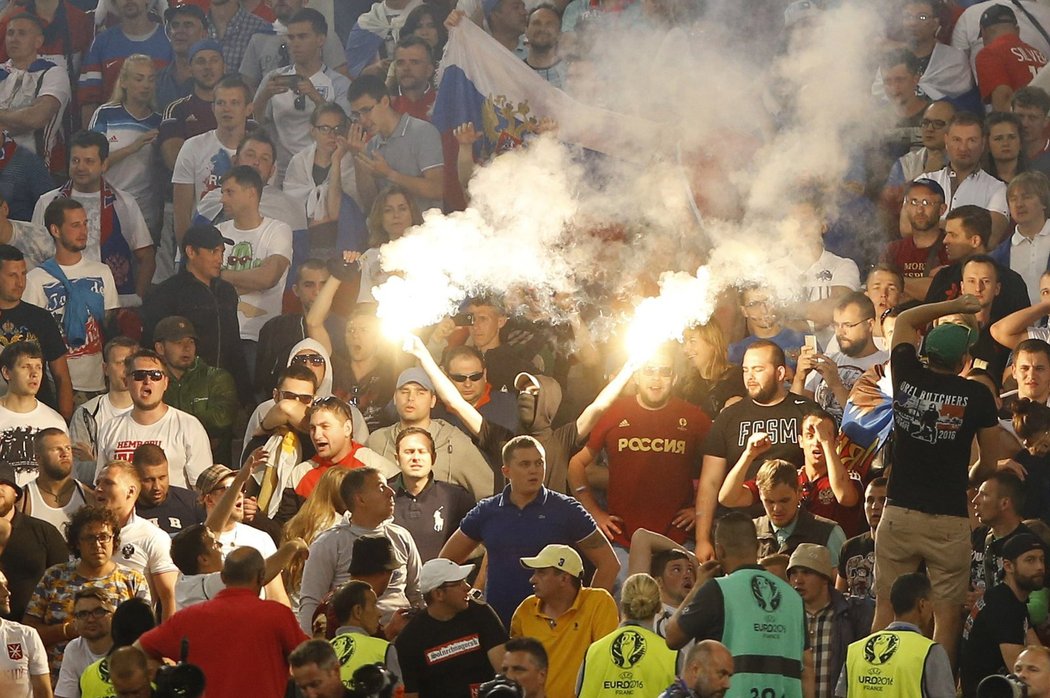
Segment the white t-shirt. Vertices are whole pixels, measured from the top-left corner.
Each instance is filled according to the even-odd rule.
[[[0,618],[0,638],[6,651],[0,653],[0,696],[7,698],[33,698],[31,677],[49,674],[48,659],[43,644],[37,631],[29,626]]]
[[[19,485],[22,486],[35,479],[38,472],[38,466],[35,459],[33,445],[33,436],[42,429],[54,427],[66,431],[65,420],[55,411],[38,400],[36,406],[32,411],[24,413],[14,412],[0,405],[0,461],[12,465]]]
[[[817,301],[831,298],[831,288],[837,286],[844,286],[855,292],[860,288],[860,280],[859,271],[855,262],[849,259],[838,256],[824,249],[819,258],[803,272],[804,293],[810,301]]]
[[[59,532],[64,532],[66,526],[74,512],[89,503],[85,498],[79,486],[75,486],[68,502],[63,508],[54,508],[47,504],[42,497],[36,479],[24,486],[24,496],[29,497],[32,517],[51,523]]]
[[[266,121],[271,125],[276,136],[278,169],[283,173],[287,168],[292,156],[310,146],[313,142],[310,126],[310,117],[315,107],[313,101],[307,98],[303,109],[295,109],[297,97],[294,91],[289,90],[272,96],[266,107],[265,114]],[[348,113],[350,109],[345,97],[350,83],[346,77],[332,70],[323,67],[310,77],[310,81],[321,96],[326,102],[336,102]],[[263,90],[275,76],[288,76],[297,73],[293,64],[275,70],[265,76],[260,83],[259,92]],[[303,97],[298,97],[300,105]]]
[[[28,107],[39,97],[50,96],[59,101],[59,108],[51,119],[42,129],[43,142],[45,149],[45,153],[37,153],[35,131],[31,130],[18,135],[11,134],[19,146],[37,154],[46,161],[55,145],[60,129],[61,120],[71,98],[71,88],[68,73],[63,68],[39,59],[30,65],[28,70],[18,70],[7,60],[0,67],[8,75],[0,83],[0,109],[7,110]]]
[[[260,226],[249,230],[239,230],[231,219],[216,226],[224,236],[234,241],[234,246],[226,246],[223,270],[248,270],[260,266],[270,256],[277,255],[285,258],[290,264],[292,257],[292,230],[287,224],[275,219],[264,217]],[[242,339],[258,341],[260,330],[268,320],[281,314],[283,297],[288,273],[286,268],[275,285],[266,290],[241,294],[238,305],[238,318],[240,322],[240,332]]]
[[[178,571],[170,556],[171,537],[154,524],[133,512],[127,523],[120,529],[120,548],[114,551],[113,560],[124,567],[141,572],[145,576],[154,575]]]
[[[207,192],[220,187],[220,180],[232,166],[232,160],[235,154],[235,148],[227,148],[218,140],[215,129],[190,138],[185,141],[180,149],[174,168],[171,180],[173,184],[192,184],[194,188],[194,202],[199,201]]]
[[[42,225],[24,221],[8,219],[12,226],[12,236],[8,244],[17,248],[24,254],[27,270],[31,270],[55,254],[54,240]]]
[[[224,558],[237,548],[247,546],[255,549],[266,558],[276,553],[277,548],[270,536],[262,531],[242,523],[235,523],[233,529],[224,532],[218,536],[221,551]]]
[[[169,465],[169,484],[192,490],[199,475],[213,464],[210,442],[204,428],[195,416],[169,406],[165,415],[154,424],[146,426],[135,421],[131,412],[115,418],[99,429],[95,477],[110,460],[125,460],[130,462],[135,449],[146,442],[156,444],[163,449]]]
[[[189,606],[209,600],[225,588],[220,572],[214,572],[205,574],[185,575],[180,572],[175,585],[176,610],[180,610]]]
[[[78,347],[69,346],[67,341],[69,371],[73,389],[88,392],[98,392],[106,389],[102,369],[102,354],[103,344],[100,324],[93,316],[87,322],[86,342]],[[56,278],[38,266],[28,273],[22,300],[48,310],[56,320],[66,340],[63,324],[67,295],[65,288]],[[100,262],[83,258],[73,266],[61,266],[62,271],[74,286],[82,286],[103,297],[104,310],[116,309],[120,305],[115,282],[109,267]]]
[[[65,648],[58,680],[54,692],[55,696],[62,698],[80,698],[82,694],[80,687],[80,677],[89,666],[105,657],[105,653],[97,655],[91,652],[85,639],[80,637],[70,641]]]
[[[141,210],[134,197],[121,189],[110,186],[115,196],[114,211],[119,220],[121,233],[131,251],[148,247],[154,244]],[[85,210],[88,226],[88,243],[82,254],[87,259],[98,262],[102,261],[101,252],[101,192],[86,193],[73,189],[71,193],[73,199],[81,203]],[[60,189],[54,189],[40,197],[34,208],[33,223],[43,228],[44,216],[47,206],[60,195]],[[132,293],[119,296],[123,307],[130,307],[140,305],[142,300]],[[47,256],[53,256],[53,243],[52,252]]]
[[[1006,198],[1006,183],[979,169],[958,183],[956,190],[952,191],[950,174],[951,166],[949,165],[938,171],[923,173],[921,177],[933,179],[941,186],[947,197],[947,207],[940,220],[945,220],[949,212],[962,205],[975,205],[1010,218]]]

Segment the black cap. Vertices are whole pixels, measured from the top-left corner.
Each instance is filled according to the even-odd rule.
[[[210,224],[199,224],[189,228],[184,235],[182,243],[183,250],[188,246],[205,249],[213,249],[221,245],[235,245],[234,241],[223,236],[215,226]]]
[[[23,488],[18,484],[15,472],[14,467],[8,463],[0,463],[0,484],[6,484],[12,487],[16,493],[16,501],[20,500],[23,495]]]
[[[363,536],[354,541],[352,549],[352,559],[348,570],[349,574],[356,576],[376,574],[383,571],[399,569],[402,565],[395,556],[392,544],[389,539],[379,536]]]
[[[980,28],[983,29],[990,26],[1004,23],[1017,24],[1016,15],[1012,9],[1004,5],[997,4],[989,7],[982,14],[980,20]]]
[[[1007,560],[1014,561],[1022,555],[1032,550],[1046,550],[1042,541],[1034,535],[1029,533],[1019,533],[1009,538],[1004,544],[1002,548],[1002,557]]]
[[[190,15],[200,20],[203,26],[207,28],[208,24],[205,13],[201,7],[197,5],[189,3],[184,3],[171,6],[165,10],[163,18],[165,22],[169,22],[174,17],[180,14]]]
[[[912,187],[921,187],[925,188],[941,197],[942,201],[946,200],[944,189],[938,182],[930,178],[920,177],[911,182],[908,188],[909,192]]]

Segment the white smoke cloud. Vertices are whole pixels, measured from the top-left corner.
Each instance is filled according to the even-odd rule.
[[[574,66],[567,91],[651,124],[651,133],[629,133],[635,160],[583,165],[571,149],[546,135],[477,169],[470,185],[470,209],[448,216],[430,212],[423,225],[382,248],[382,267],[399,275],[375,291],[384,323],[399,332],[432,324],[453,311],[469,295],[490,291],[526,297],[557,321],[565,311],[549,301],[554,294],[569,294],[580,303],[608,303],[610,296],[632,295],[639,310],[630,341],[636,346],[655,346],[654,339],[676,339],[688,325],[708,320],[720,291],[750,282],[768,283],[785,300],[801,293],[801,279],[783,260],[809,241],[786,217],[800,185],[815,183],[839,191],[853,161],[885,125],[869,98],[879,20],[873,9],[846,4],[826,13],[806,39],[771,63],[719,22],[700,23],[689,30],[599,28],[587,41],[590,52]],[[643,301],[637,288],[660,288],[656,298]],[[597,229],[618,231],[612,236],[594,235]],[[720,17],[717,6],[707,16]]]

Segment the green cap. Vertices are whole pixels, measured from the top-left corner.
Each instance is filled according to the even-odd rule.
[[[953,323],[946,323],[933,328],[926,336],[924,344],[924,349],[927,356],[935,357],[942,363],[949,365],[957,364],[977,340],[977,333],[965,325]]]

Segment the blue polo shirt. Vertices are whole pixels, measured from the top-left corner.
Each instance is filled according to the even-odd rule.
[[[486,590],[487,601],[507,627],[517,606],[534,591],[529,581],[532,572],[521,565],[520,558],[536,556],[545,546],[552,544],[573,545],[597,530],[596,522],[577,500],[543,487],[535,499],[523,508],[519,508],[511,501],[509,484],[501,494],[483,499],[461,521],[460,530],[471,539],[484,543],[488,552],[488,574]]]

